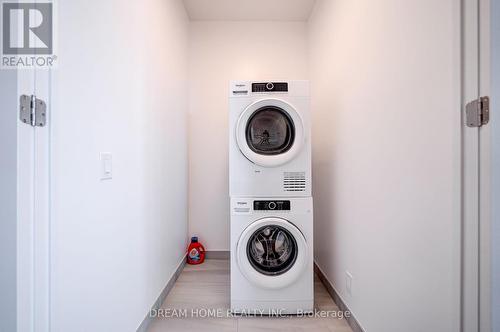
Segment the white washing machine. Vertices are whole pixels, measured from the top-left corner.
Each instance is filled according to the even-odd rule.
[[[260,315],[293,314],[312,311],[314,303],[313,254],[313,203],[311,197],[291,198],[239,198],[231,197],[231,310],[236,313],[256,314]]]
[[[235,81],[230,83],[230,107],[229,156],[230,196],[267,197],[271,196],[282,197],[304,197],[311,196],[311,159],[310,110],[309,81],[281,81],[263,82]]]

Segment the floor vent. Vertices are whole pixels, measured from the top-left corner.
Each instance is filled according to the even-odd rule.
[[[285,172],[284,175],[284,191],[289,192],[304,192],[306,189],[306,185],[305,172]]]

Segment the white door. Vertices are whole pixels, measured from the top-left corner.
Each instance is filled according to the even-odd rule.
[[[17,257],[16,253],[17,215],[16,203],[17,199],[17,134],[18,112],[17,75],[16,71],[10,70],[0,70],[0,113],[2,117],[0,124],[0,295],[0,331],[16,331],[16,287],[17,283],[16,262]]]

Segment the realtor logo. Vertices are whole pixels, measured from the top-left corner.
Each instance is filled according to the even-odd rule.
[[[2,67],[51,67],[56,57],[53,56],[54,46],[53,33],[54,29],[53,24],[53,3],[49,2],[39,2],[35,3],[27,2],[3,2],[2,7]]]

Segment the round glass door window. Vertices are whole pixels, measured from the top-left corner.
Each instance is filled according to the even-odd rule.
[[[272,106],[266,106],[259,109],[252,114],[247,123],[246,130],[246,137],[247,143],[251,150],[258,154],[267,155],[276,155],[281,154],[289,150],[293,144],[295,136],[295,130],[293,121],[287,112],[278,107]]]
[[[262,227],[255,231],[248,241],[247,250],[247,255],[250,263],[257,271],[265,275],[272,276],[280,275],[288,271],[294,264],[297,258],[297,244],[295,239],[290,232],[281,226],[273,225],[268,225]]]

